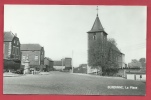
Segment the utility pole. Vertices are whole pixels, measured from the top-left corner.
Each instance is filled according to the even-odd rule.
[[[64,63],[63,62],[64,58],[62,56],[62,72],[63,70],[63,65]]]
[[[72,74],[73,72],[73,49],[72,52],[72,66],[71,64],[72,68]]]

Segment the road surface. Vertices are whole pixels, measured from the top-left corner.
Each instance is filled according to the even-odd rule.
[[[129,80],[124,79],[120,78],[103,77],[99,76],[82,75],[78,74],[74,74],[63,72],[59,72],[53,71],[55,72],[50,72],[49,74],[43,75],[25,75],[14,77],[4,77],[3,86],[3,93],[6,94],[49,94],[53,95],[57,94],[62,95],[145,95],[145,82]]]

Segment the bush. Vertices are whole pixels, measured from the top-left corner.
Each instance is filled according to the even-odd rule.
[[[102,75],[113,76],[117,73],[118,73],[119,69],[117,65],[115,65],[108,67],[107,65],[104,69],[103,67],[103,71]]]
[[[5,58],[4,63],[4,69],[9,70],[15,70],[15,71],[20,68],[20,63],[15,62],[11,60],[6,60]]]

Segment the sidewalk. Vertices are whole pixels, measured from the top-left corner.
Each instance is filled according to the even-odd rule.
[[[15,77],[22,76],[22,74],[17,74],[9,72],[5,72],[4,74],[3,72],[3,77]]]
[[[27,76],[40,75],[49,75],[51,73],[47,72],[42,72],[34,74],[17,74],[10,72],[5,72],[4,74],[3,72],[3,77],[16,77],[23,76]]]

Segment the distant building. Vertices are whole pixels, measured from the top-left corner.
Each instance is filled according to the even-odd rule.
[[[58,61],[54,61],[54,69],[59,70],[68,70],[72,69],[72,58],[64,58]]]
[[[111,44],[110,48],[108,49],[106,48],[110,47],[108,45],[109,43],[107,39],[107,35],[108,35],[105,31],[102,25],[98,16],[98,13],[97,16],[93,25],[90,31],[86,32],[88,33],[88,65],[89,69],[92,69],[92,65],[94,68],[93,64],[94,65],[93,63],[97,61],[95,61],[97,58],[98,60],[97,55],[102,55],[100,56],[101,61],[99,62],[104,63],[106,63],[104,59],[108,57],[108,61],[113,62],[111,63],[115,63],[119,65],[119,68],[121,68],[125,67],[125,63],[124,58],[125,60],[125,55],[122,53],[121,52],[115,45]],[[96,47],[97,45],[99,49],[97,49],[98,54],[96,54],[95,55],[96,55],[95,57],[94,55],[95,52],[96,53]],[[89,70],[89,73],[91,73],[91,70]],[[92,70],[95,71],[95,69]],[[96,70],[97,72],[97,69]]]
[[[3,46],[4,46],[3,50],[4,48],[3,53],[4,57],[3,55],[4,63],[4,69],[12,69],[10,68],[16,69],[20,68],[21,60],[20,44],[19,38],[18,38],[16,33],[15,35],[11,32],[4,32],[4,42]]]
[[[147,81],[146,80],[146,72],[140,71],[139,72],[137,71],[135,72],[126,72],[126,79],[133,80]]]
[[[48,72],[52,70],[53,70],[53,62],[55,62],[51,59],[47,57],[44,58],[44,62],[45,68],[43,70]]]
[[[61,61],[54,61],[54,66],[52,67],[56,70],[61,70],[65,69],[65,63],[64,65],[63,60],[59,60]]]
[[[28,56],[28,61],[29,59],[30,64],[29,64],[31,68],[34,68],[38,70],[43,70],[44,66],[44,58],[45,54],[44,47],[43,47],[39,44],[21,44],[21,49],[22,57],[21,64],[24,65],[25,58]]]
[[[65,66],[65,70],[69,70],[72,69],[72,58],[64,58],[63,61],[65,62],[63,62]]]
[[[87,64],[80,64],[79,67],[75,68],[74,68],[73,72],[76,73],[85,73],[86,75],[87,71]]]

